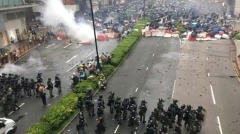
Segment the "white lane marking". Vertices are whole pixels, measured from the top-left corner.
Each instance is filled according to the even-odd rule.
[[[179,39],[180,44],[179,42],[180,47],[181,49],[182,43],[182,42],[180,38]]]
[[[151,55],[154,56],[156,54]]]
[[[86,56],[87,57],[88,57],[95,52],[95,50],[93,51]]]
[[[77,48],[79,48],[84,45],[81,44],[80,45],[79,44]]]
[[[176,80],[174,80],[173,90],[172,95],[172,99],[174,97],[174,93],[175,89]]]
[[[145,69],[148,70],[148,67]]]
[[[208,77],[210,77],[210,73],[208,73]]]
[[[53,48],[56,48],[60,46],[61,45],[57,45]]]
[[[14,111],[12,111],[7,115],[11,115]]]
[[[69,72],[70,71],[79,64],[81,63],[79,62],[73,66],[69,69],[66,71]]]
[[[72,60],[78,56],[79,55],[76,55],[74,56],[65,63],[68,63]]]
[[[160,44],[157,44],[157,48],[159,45]]]
[[[136,132],[136,130],[134,134],[138,134]]]
[[[205,59],[208,60],[208,57]]]
[[[208,49],[208,47],[205,48]]]
[[[220,132],[220,134],[223,134],[221,126],[221,124],[219,116],[217,116],[218,125]]]
[[[66,48],[71,45],[73,44],[71,43],[70,43],[67,45],[63,47]]]
[[[139,91],[138,90],[138,88],[136,88],[135,92]]]
[[[120,125],[118,125],[115,130],[114,133],[115,134],[117,131]]]
[[[22,104],[18,106],[21,107],[26,103],[21,103]]]
[[[212,96],[213,104],[216,104],[215,98],[212,86],[210,83],[211,94]]]
[[[47,46],[46,48],[48,48],[56,44],[54,43],[52,44]]]

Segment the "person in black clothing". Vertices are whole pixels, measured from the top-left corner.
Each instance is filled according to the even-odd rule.
[[[49,90],[50,97],[54,97],[53,92],[53,84],[50,77],[49,79],[48,77],[47,86],[47,90]]]
[[[62,92],[61,85],[61,80],[60,79],[56,74],[55,79],[55,86],[58,90],[58,93],[61,93]]]

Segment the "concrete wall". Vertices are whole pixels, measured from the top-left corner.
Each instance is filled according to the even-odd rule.
[[[0,14],[0,31],[5,31],[6,29],[4,24],[5,22],[5,15],[4,14]]]
[[[9,41],[12,37],[14,41],[18,41],[17,38],[16,31],[14,30],[19,29],[19,33],[22,34],[25,29],[26,29],[25,18],[23,18],[19,19],[9,20],[5,22],[6,31],[7,31]]]
[[[234,14],[238,16],[240,13],[240,0],[236,0],[235,7],[235,13]]]

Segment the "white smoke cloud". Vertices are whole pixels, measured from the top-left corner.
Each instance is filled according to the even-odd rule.
[[[45,25],[48,25],[56,28],[59,24],[63,24],[67,29],[68,35],[69,35],[73,38],[80,40],[85,39],[93,39],[94,37],[93,30],[92,26],[85,23],[78,23],[75,21],[74,12],[65,8],[64,5],[61,0],[47,0],[44,7],[43,15],[42,20]]]
[[[36,57],[35,55],[31,55],[26,62],[20,65],[13,64],[11,63],[7,63],[1,71],[0,69],[0,74],[5,73],[9,73],[21,75],[24,74],[28,74],[32,72],[28,69],[36,70],[39,70],[45,68],[43,65],[43,64],[40,57]]]

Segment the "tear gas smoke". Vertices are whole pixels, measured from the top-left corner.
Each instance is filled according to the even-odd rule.
[[[74,12],[65,8],[61,0],[47,0],[44,7],[43,16],[41,19],[45,25],[51,26],[55,28],[62,24],[66,27],[68,35],[69,35],[73,38],[78,39],[76,40],[89,39],[93,39],[94,37],[93,30],[92,26],[85,23],[78,23],[75,21]]]
[[[1,70],[0,71],[1,75],[3,73],[7,73],[7,74],[9,73],[21,75],[22,74],[29,74],[30,72],[29,68],[30,69],[39,70],[39,68],[44,68],[43,65],[42,61],[41,61],[40,57],[38,57],[31,55],[27,61],[28,62],[23,63],[25,64],[17,65],[9,63],[5,65],[5,67]]]

